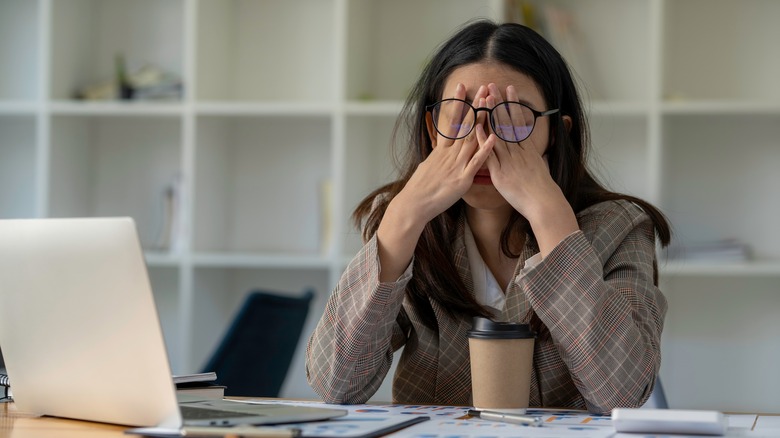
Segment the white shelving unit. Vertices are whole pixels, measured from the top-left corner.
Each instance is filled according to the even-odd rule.
[[[372,189],[392,178],[390,135],[402,102],[432,50],[460,24],[473,17],[503,18],[503,0],[69,0],[0,0],[0,218],[129,215],[137,220],[175,373],[196,371],[211,351],[244,294],[253,287],[295,293],[311,286],[318,292],[304,336],[314,328],[328,295],[360,241],[348,218],[356,203]],[[638,195],[658,205],[671,219],[678,242],[684,244],[731,237],[751,246],[755,260],[729,264],[677,261],[662,262],[662,283],[671,306],[664,335],[662,376],[672,407],[777,412],[780,387],[772,366],[780,361],[780,232],[775,224],[780,216],[780,146],[780,53],[775,46],[780,39],[780,2],[769,0],[533,0],[540,17],[548,4],[560,7],[574,17],[579,47],[570,59],[585,88],[598,174],[614,189]],[[131,68],[148,62],[184,78],[182,100],[88,103],[72,99],[76,88],[113,77],[115,55],[123,53]],[[172,186],[180,193],[175,245],[168,249],[156,248],[163,225],[165,192]],[[298,352],[282,394],[291,397],[313,397],[305,381],[302,350]],[[375,399],[390,399],[390,378]]]

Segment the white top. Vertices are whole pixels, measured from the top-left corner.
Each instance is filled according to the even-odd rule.
[[[494,275],[484,261],[476,245],[476,243],[467,221],[466,220],[464,237],[466,249],[474,286],[474,292],[477,302],[494,310],[499,314],[504,310],[506,301],[506,291],[501,289]],[[540,252],[527,259],[523,272],[539,263],[542,260]]]

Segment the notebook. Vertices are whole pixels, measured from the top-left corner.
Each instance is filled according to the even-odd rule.
[[[39,414],[134,426],[176,428],[186,425],[272,424],[321,420],[346,415],[347,410],[275,404],[250,404],[219,400],[178,401],[145,262],[134,222],[129,218],[80,218],[76,219],[18,219],[0,220],[0,342],[18,410]]]

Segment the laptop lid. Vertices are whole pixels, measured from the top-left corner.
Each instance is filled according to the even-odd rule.
[[[22,219],[0,220],[0,339],[16,405],[22,411],[47,415],[137,426],[181,427],[182,421],[162,333],[141,247],[133,220],[129,218],[81,218],[77,219]],[[344,415],[347,411],[307,408],[292,411],[261,405],[252,405],[261,411],[254,414],[244,405],[240,415],[203,416],[186,424],[275,424],[274,415],[286,422],[329,418]],[[218,403],[199,403],[215,407]],[[190,403],[190,407],[209,407]]]

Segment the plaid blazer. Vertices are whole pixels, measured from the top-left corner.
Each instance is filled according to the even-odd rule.
[[[660,339],[668,303],[653,281],[656,268],[655,236],[651,220],[638,206],[626,201],[608,201],[590,207],[576,215],[581,229],[566,238],[541,263],[527,269],[524,262],[534,254],[529,247],[521,255],[507,293],[502,320],[529,323],[537,333],[530,399],[531,406],[580,408],[595,412],[607,412],[616,407],[638,407],[648,399],[660,366]],[[414,260],[397,282],[380,284],[376,237],[364,245],[349,265],[329,299],[324,312],[306,347],[306,369],[309,385],[328,403],[364,403],[377,391],[391,366],[394,351],[403,347],[393,382],[393,401],[397,403],[471,406],[470,354],[466,334],[471,325],[470,317],[450,318],[437,302],[430,302],[439,322],[437,332],[425,327],[403,292],[413,273]],[[454,250],[454,261],[467,288],[474,289],[461,228]]]

